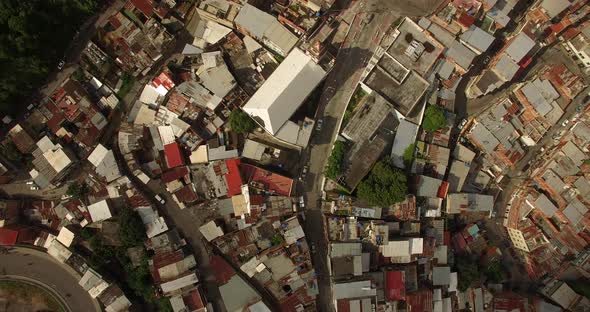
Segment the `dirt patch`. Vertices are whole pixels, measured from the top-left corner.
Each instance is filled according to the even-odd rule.
[[[59,303],[51,295],[41,288],[25,283],[17,281],[0,281],[0,312],[43,311],[61,312],[64,311]]]

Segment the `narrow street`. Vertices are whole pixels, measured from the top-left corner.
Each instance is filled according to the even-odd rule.
[[[313,262],[318,274],[319,297],[317,310],[327,312],[334,311],[332,288],[328,258],[329,247],[325,234],[324,214],[321,210],[322,186],[324,179],[323,170],[337,136],[342,117],[350,99],[355,90],[365,66],[387,30],[398,17],[406,15],[415,16],[422,16],[435,9],[440,1],[422,1],[414,3],[403,1],[392,3],[375,0],[367,0],[355,2],[343,17],[350,21],[350,28],[336,58],[335,66],[329,74],[324,83],[324,89],[319,101],[315,120],[323,120],[323,126],[321,131],[317,131],[313,134],[311,147],[303,151],[302,162],[308,164],[309,171],[303,183],[304,196],[306,200],[306,237],[316,248],[316,252],[313,256]]]
[[[211,302],[216,311],[226,311],[223,301],[221,297],[213,271],[209,264],[209,252],[207,249],[206,244],[199,230],[201,223],[190,215],[190,209],[181,210],[179,206],[175,203],[170,194],[164,190],[163,186],[156,183],[152,183],[148,186],[144,184],[136,177],[131,173],[119,150],[115,140],[113,146],[113,150],[118,164],[123,174],[127,176],[132,181],[135,186],[151,203],[153,207],[157,207],[160,214],[165,217],[169,228],[176,228],[185,239],[190,246],[196,259],[200,283],[204,289],[205,295],[208,301]],[[166,204],[163,205],[155,200],[155,194],[159,194],[166,199]]]

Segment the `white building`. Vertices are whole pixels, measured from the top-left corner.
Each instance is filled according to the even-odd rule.
[[[298,49],[294,49],[285,59],[262,86],[250,99],[242,109],[249,114],[267,131],[272,135],[276,135],[281,127],[284,125],[300,106],[307,97],[323,79],[327,73],[307,55],[302,51]]]
[[[109,219],[113,216],[112,215],[107,200],[102,200],[87,207],[91,217],[93,223],[94,222],[98,222]]]

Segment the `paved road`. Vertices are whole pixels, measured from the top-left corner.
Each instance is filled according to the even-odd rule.
[[[31,190],[31,185],[27,185],[25,179],[20,181],[16,181],[9,184],[4,184],[0,185],[0,194],[7,196],[11,198],[34,198],[51,200],[55,200],[60,198],[66,193],[68,186],[67,184],[57,188],[48,188],[41,190]]]
[[[148,185],[144,184],[135,177],[129,170],[115,142],[113,145],[113,150],[117,161],[123,173],[128,176],[141,193],[150,201],[154,207],[158,207],[159,213],[165,217],[169,228],[176,228],[191,247],[196,260],[200,283],[204,290],[207,301],[211,302],[216,312],[223,312],[227,311],[220,294],[213,271],[209,264],[209,252],[201,234],[199,228],[202,223],[204,213],[196,212],[189,208],[181,210],[173,200],[170,194],[166,191],[161,183],[157,180],[150,181]],[[166,204],[162,205],[154,200],[154,195],[159,194],[166,199]],[[200,217],[195,217],[192,213],[197,213]]]
[[[115,13],[123,8],[126,1],[122,0],[115,0],[112,4],[99,14],[95,15],[82,25],[78,34],[73,39],[70,45],[67,49],[64,59],[66,63],[63,68],[50,74],[47,80],[49,82],[40,89],[40,93],[44,96],[50,95],[56,87],[60,84],[68,77],[79,67],[78,63],[80,60],[82,52],[86,47],[87,43],[95,36],[98,28],[102,25]]]
[[[309,241],[316,246],[317,251],[313,256],[314,267],[318,273],[318,284],[320,293],[318,305],[318,311],[334,311],[328,264],[328,243],[325,236],[323,217],[321,210],[322,184],[324,180],[323,169],[337,135],[341,120],[347,105],[358,83],[365,66],[387,30],[397,17],[407,15],[416,16],[423,15],[430,11],[434,10],[440,1],[427,0],[415,1],[396,1],[362,0],[357,2],[347,11],[341,17],[348,20],[352,20],[350,28],[337,56],[334,67],[326,79],[323,92],[320,98],[316,115],[316,119],[323,119],[323,129],[313,135],[311,147],[305,150],[302,155],[302,162],[308,163],[309,171],[303,183],[304,195],[307,203],[306,216],[306,236]]]
[[[0,278],[7,277],[19,277],[39,282],[46,287],[55,291],[72,311],[101,311],[98,302],[90,297],[90,296],[83,288],[78,285],[79,277],[73,270],[54,260],[50,256],[43,252],[33,249],[16,247],[9,250],[8,254],[0,254]]]

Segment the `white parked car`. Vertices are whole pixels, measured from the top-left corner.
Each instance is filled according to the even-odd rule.
[[[323,119],[319,119],[318,121],[317,119],[316,126],[316,131],[320,131],[322,128],[323,123]]]
[[[34,185],[30,187],[30,190],[39,190],[39,187]]]
[[[467,119],[463,119],[460,123],[458,127],[460,130],[463,129],[463,128],[466,124],[468,120]]]
[[[166,200],[158,194],[156,196],[155,194],[155,199],[162,204],[165,204],[166,202]]]
[[[301,208],[304,208],[305,206],[305,201],[303,196],[300,196],[299,199],[299,204]]]
[[[562,125],[563,127],[567,126],[567,125],[569,122],[569,120],[567,119],[563,121]]]

